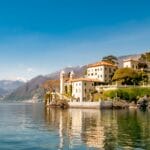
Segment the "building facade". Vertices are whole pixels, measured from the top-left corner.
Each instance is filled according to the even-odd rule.
[[[117,66],[107,62],[102,61],[94,64],[92,64],[88,65],[87,72],[87,77],[93,79],[97,79],[101,81],[102,82],[106,83],[110,83],[113,75],[117,68]]]
[[[138,68],[138,65],[139,61],[138,60],[128,59],[126,60],[124,60],[123,63],[123,68],[131,68],[135,70],[139,69]]]
[[[72,96],[76,98],[77,98],[77,100],[81,102],[86,101],[90,99],[92,100],[91,95],[90,93],[94,92],[95,89],[96,91],[95,87],[96,85],[101,83],[100,81],[96,79],[82,78],[77,78],[79,79],[74,79],[70,81],[72,85]]]
[[[102,84],[106,84],[110,83],[113,75],[117,68],[117,66],[106,62],[101,61],[101,62],[96,63],[88,65],[87,68],[87,74],[85,77],[81,78],[74,78],[74,75],[73,70],[70,74],[69,78],[67,80],[65,77],[65,73],[63,70],[60,74],[60,94],[68,94],[75,99],[80,102],[91,100],[92,102],[92,98],[91,93],[93,93],[96,89],[96,87]]]

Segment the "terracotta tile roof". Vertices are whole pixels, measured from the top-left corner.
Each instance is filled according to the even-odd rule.
[[[108,66],[117,67],[117,66],[111,63],[103,61],[98,62],[93,64],[90,64],[86,67],[90,68],[91,67],[104,66]]]
[[[77,82],[81,81],[92,82],[103,82],[97,79],[85,78],[75,78],[77,79],[68,80],[68,82]]]
[[[138,60],[130,58],[131,59],[124,59],[123,62],[131,61],[138,62],[140,62]]]

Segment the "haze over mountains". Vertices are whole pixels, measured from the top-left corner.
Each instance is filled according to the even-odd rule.
[[[59,79],[59,75],[61,70],[60,70],[53,73],[43,76],[38,76],[32,79],[26,83],[20,83],[16,82],[15,81],[14,86],[11,86],[7,88],[7,86],[4,86],[5,87],[4,90],[6,90],[11,89],[12,91],[9,95],[8,93],[4,100],[25,100],[32,99],[34,97],[39,98],[43,98],[44,90],[40,87],[48,80],[54,80]],[[84,75],[86,67],[86,64],[85,66],[67,67],[63,69],[66,73],[68,73],[73,70],[78,78]],[[122,66],[123,60],[129,58],[139,58],[140,56],[140,54],[136,55],[131,55],[118,57],[119,66]],[[0,86],[0,88],[3,87],[3,86]],[[18,89],[17,87],[18,84]],[[3,93],[5,93],[4,91]],[[16,86],[15,84],[16,83]]]
[[[15,90],[9,95],[5,97],[5,100],[23,100],[32,99],[35,95],[35,97],[39,98],[43,97],[44,91],[41,87],[44,83],[45,82],[48,80],[52,80],[59,79],[59,75],[61,70],[56,72],[55,72],[51,74],[43,76],[41,75],[36,77],[32,79],[26,83],[22,85],[22,86]],[[85,68],[87,67],[85,66],[81,66],[83,67],[69,67],[62,69],[67,73],[68,71],[68,73],[73,70],[74,70],[74,71],[77,76],[77,77],[82,76],[83,76]]]
[[[0,83],[0,97],[6,96],[7,95],[14,91],[16,89],[25,84],[23,83],[25,82],[20,81],[16,81],[6,80],[1,80]]]

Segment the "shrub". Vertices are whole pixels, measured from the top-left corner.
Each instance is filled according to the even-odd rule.
[[[105,96],[110,98],[113,99],[117,97],[119,97],[121,99],[129,101],[129,102],[134,101],[136,102],[138,99],[138,97],[144,97],[142,96],[149,95],[150,93],[150,88],[119,88],[121,89],[113,90],[105,91],[104,94],[104,98]]]

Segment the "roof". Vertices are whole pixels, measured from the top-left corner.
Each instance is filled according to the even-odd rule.
[[[136,62],[140,62],[137,60],[133,59],[129,58],[131,59],[124,59],[123,62],[133,61]]]
[[[98,62],[93,64],[90,64],[87,66],[88,68],[102,66],[106,66],[117,67],[117,66],[111,63],[103,61]]]
[[[97,79],[85,78],[75,78],[77,79],[68,80],[68,82],[77,82],[81,81],[92,82],[103,82]]]

